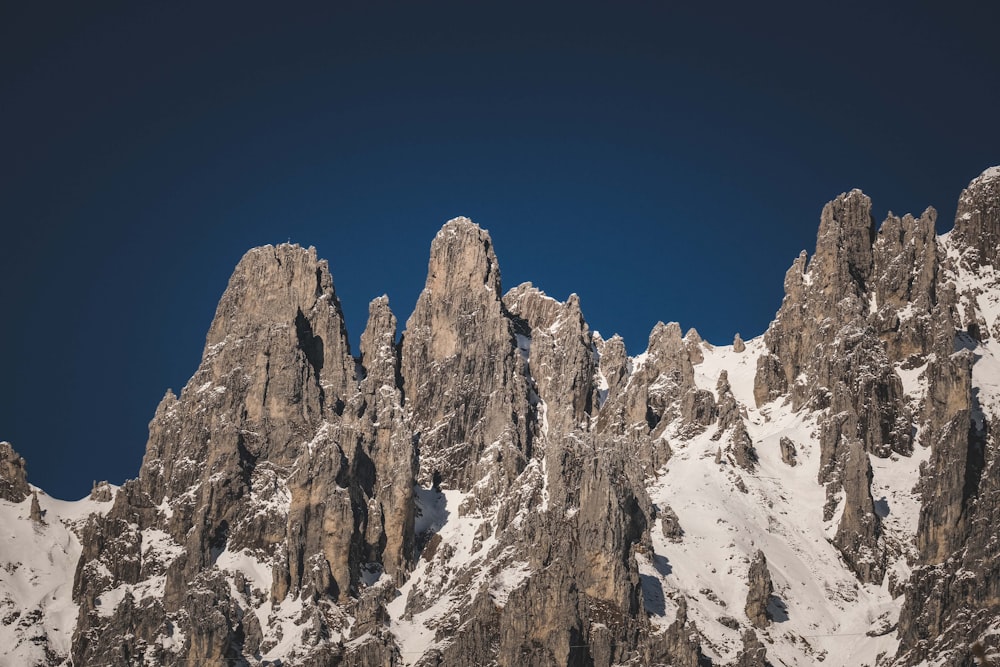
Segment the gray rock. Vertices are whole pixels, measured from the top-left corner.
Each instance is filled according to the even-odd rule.
[[[591,416],[596,413],[597,391],[594,380],[597,369],[594,352],[595,342],[582,314],[578,297],[573,293],[565,303],[558,302],[526,282],[505,294],[503,301],[508,313],[519,319],[524,327],[521,340],[529,347],[524,374],[533,385],[533,389],[545,406],[545,416],[548,428],[561,433],[577,429],[589,430]]]
[[[830,386],[832,380],[813,364],[826,355],[819,348],[833,344],[842,324],[863,320],[867,312],[866,289],[873,272],[872,243],[876,235],[870,199],[858,190],[852,190],[826,205],[822,212],[815,253],[807,265],[804,251],[788,270],[785,280],[785,297],[776,319],[765,334],[764,341],[770,353],[778,359],[784,378],[780,383],[792,390],[793,406],[798,409],[811,399],[814,389]],[[768,377],[758,377],[754,396],[766,396],[777,388],[766,384]],[[796,387],[796,381],[804,370],[810,383]]]
[[[595,350],[599,358],[599,370],[608,386],[606,393],[599,402],[602,406],[609,399],[617,396],[627,383],[629,376],[629,361],[623,339],[616,334],[606,341],[595,334],[594,338]]]
[[[392,576],[401,584],[412,562],[415,544],[414,527],[414,488],[418,466],[413,430],[402,406],[403,400],[399,350],[396,345],[396,319],[385,296],[370,302],[369,319],[360,341],[360,362],[365,374],[360,386],[363,407],[357,436],[362,442],[362,457],[370,463],[357,471],[364,474],[361,483],[368,497],[369,519],[365,536],[366,551],[362,560],[371,563],[380,563],[385,572]]]
[[[734,618],[730,616],[721,616],[716,620],[722,625],[730,629],[738,630],[740,626],[739,622]]]
[[[937,301],[937,286],[940,267],[935,225],[937,214],[933,208],[929,208],[916,220],[909,214],[900,219],[890,213],[880,227],[873,249],[874,274],[871,291],[876,310],[868,318],[885,345],[888,356],[894,360],[901,360],[913,355],[925,355],[932,350],[934,341],[933,322],[933,308]]]
[[[699,667],[707,662],[697,638],[698,634],[697,629],[687,616],[687,602],[684,597],[680,597],[675,601],[678,605],[678,611],[674,622],[668,627],[667,631],[650,637],[650,646],[644,660],[640,664],[654,665],[659,664],[666,664],[678,667]]]
[[[732,392],[727,373],[724,369],[720,374],[717,384],[718,403],[717,407],[718,421],[717,430],[712,439],[720,439],[727,431],[730,436],[727,448],[738,465],[748,471],[754,470],[758,461],[758,455],[746,428],[741,411],[740,406]]]
[[[176,630],[190,639],[176,652],[154,656],[158,664],[236,658],[246,650],[245,639],[269,641],[251,619],[262,604],[295,595],[317,604],[313,621],[317,637],[342,627],[344,614],[328,605],[334,600],[349,602],[359,586],[362,564],[375,561],[393,576],[402,577],[412,560],[412,533],[413,443],[402,409],[395,368],[394,321],[385,302],[376,303],[364,342],[362,368],[373,381],[358,380],[328,266],[310,249],[283,245],[252,250],[240,261],[221,300],[207,339],[201,366],[179,396],[167,392],[150,426],[150,438],[138,479],[123,485],[106,516],[93,516],[81,534],[83,551],[74,583],[74,598],[82,605],[73,644],[73,660],[85,664],[108,661],[121,650],[140,656]],[[220,552],[249,551],[274,573],[271,590],[234,593],[214,564]],[[163,597],[141,599],[98,613],[94,603],[104,591],[165,574]],[[143,532],[154,527],[174,542],[174,550],[163,554],[143,548]],[[303,664],[310,652],[327,651],[314,644],[300,648]]]

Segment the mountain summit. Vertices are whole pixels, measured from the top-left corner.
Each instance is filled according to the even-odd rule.
[[[119,488],[97,483],[90,498],[72,504],[55,500],[29,484],[24,461],[8,443],[0,443],[0,520],[12,545],[0,555],[0,663],[31,665],[465,666],[760,665],[972,665],[976,640],[994,661],[1000,653],[1000,259],[1000,168],[991,168],[961,193],[954,230],[937,237],[935,210],[875,222],[870,199],[857,189],[837,197],[822,210],[815,253],[793,260],[776,317],[762,337],[717,347],[675,323],[656,323],[644,353],[630,358],[620,337],[603,338],[589,328],[576,294],[561,303],[527,282],[504,292],[490,234],[465,217],[448,221],[432,241],[426,283],[400,337],[387,297],[373,300],[358,352],[353,354],[329,268],[313,249],[287,244],[251,249],[237,265],[210,327],[200,367],[178,396],[168,391],[156,411],[139,475]]]

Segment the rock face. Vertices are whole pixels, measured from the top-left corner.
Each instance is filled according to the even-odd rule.
[[[31,491],[20,456],[0,442],[0,520],[21,543],[46,545],[49,563],[79,552],[72,582],[4,560],[0,574],[0,641],[26,646],[51,599],[77,616],[39,629],[40,664],[114,665],[496,666],[737,665],[971,665],[970,637],[981,638],[987,656],[1000,654],[1000,473],[1000,351],[999,170],[992,168],[963,191],[954,232],[935,236],[936,212],[888,217],[877,229],[868,198],[855,189],[824,207],[814,256],[801,253],[786,274],[784,300],[763,338],[717,348],[677,323],[656,323],[643,353],[631,356],[618,335],[605,339],[589,328],[578,296],[556,300],[527,282],[504,293],[491,235],[464,217],[447,222],[431,244],[426,284],[400,338],[387,297],[374,299],[356,353],[352,352],[328,265],[313,250],[287,244],[251,249],[237,266],[211,323],[200,367],[178,396],[169,390],[156,411],[139,476],[119,487],[96,483],[83,513]],[[18,601],[42,578],[49,585],[27,604]]]
[[[900,664],[912,664],[944,652],[956,660],[971,658],[956,637],[984,632],[1000,608],[994,595],[978,587],[956,595],[954,581],[960,571],[988,573],[996,566],[988,551],[995,538],[972,538],[972,523],[989,500],[981,494],[995,438],[975,388],[976,346],[999,328],[989,294],[999,286],[992,277],[1000,239],[1000,169],[984,171],[961,195],[954,231],[942,240],[935,236],[936,212],[930,208],[919,217],[889,215],[876,234],[870,216],[870,202],[858,190],[842,196],[824,209],[815,257],[807,263],[803,252],[786,275],[784,303],[764,338],[768,350],[758,361],[754,395],[759,406],[787,396],[793,409],[819,409],[821,455],[819,481],[827,485],[828,500],[823,519],[831,520],[834,506],[843,507],[833,542],[862,581],[880,582],[891,550],[872,496],[873,474],[868,454],[878,457],[910,456],[915,432],[931,453],[919,483],[923,503],[912,545],[924,565],[913,574],[900,620]],[[924,390],[908,399],[900,377],[920,369]],[[945,629],[945,618],[974,618]]]
[[[166,664],[237,659],[241,655],[261,655],[282,640],[264,625],[294,599],[316,601],[311,617],[313,640],[302,640],[301,660],[321,659],[337,648],[318,641],[343,630],[342,612],[332,604],[356,596],[371,571],[401,576],[413,556],[412,492],[415,452],[400,405],[393,319],[384,300],[374,304],[359,366],[369,374],[359,383],[329,271],[313,250],[286,245],[253,249],[238,264],[208,334],[202,364],[179,398],[168,392],[150,425],[150,439],[138,479],[123,486],[106,517],[94,517],[83,533],[83,550],[73,591],[81,609],[73,646],[74,659],[82,664],[120,660],[119,655]],[[235,562],[257,563],[258,577],[247,580]],[[116,590],[131,594],[111,610],[102,609]]]
[[[401,582],[412,561],[414,546],[414,482],[418,469],[414,433],[402,408],[403,399],[399,355],[396,343],[396,319],[385,296],[370,303],[368,324],[360,339],[360,365],[365,374],[360,384],[363,420],[358,430],[359,439],[368,445],[366,453],[372,469],[366,482],[371,484],[371,489],[367,491],[369,516],[365,542],[374,547],[366,557],[369,563],[381,563],[384,570]]]
[[[873,298],[875,311],[869,314],[869,322],[885,344],[887,355],[893,360],[902,360],[914,355],[925,355],[931,351],[934,342],[933,311],[938,301],[938,283],[940,267],[935,229],[937,214],[933,208],[929,208],[916,220],[910,214],[900,218],[890,214],[882,224],[873,247],[873,263],[875,274],[869,299]]]
[[[960,196],[954,231],[943,244],[947,260],[943,262],[939,279],[943,311],[935,324],[939,341],[937,353],[927,366],[927,391],[921,415],[930,441],[931,455],[922,472],[920,489],[923,499],[916,539],[920,562],[909,582],[899,622],[900,664],[914,665],[931,657],[945,656],[950,664],[973,664],[973,653],[969,638],[982,638],[990,658],[996,660],[996,647],[990,636],[1000,610],[998,541],[995,516],[1000,507],[997,461],[1000,455],[996,401],[982,384],[992,382],[985,366],[990,360],[987,340],[998,333],[994,303],[1000,218],[1000,169],[994,167],[980,174]]]
[[[704,347],[690,339],[682,338],[679,324],[659,322],[651,331],[646,352],[634,362],[627,383],[607,393],[593,429],[600,437],[620,442],[631,450],[637,451],[638,461],[646,472],[655,471],[667,463],[671,455],[668,428],[674,427],[687,436],[705,431],[716,419],[716,405],[712,393],[696,385],[691,350],[696,347],[700,356]]]
[[[859,579],[866,582],[881,582],[885,569],[885,557],[880,516],[876,514],[871,489],[873,475],[871,465],[861,443],[856,440],[850,440],[840,476],[845,498],[843,512],[833,542],[840,550],[851,569],[858,574]]]
[[[21,502],[29,495],[31,491],[27,481],[25,461],[13,448],[10,442],[0,442],[0,498],[13,502]]]
[[[971,496],[972,478],[977,477],[982,463],[976,460],[981,444],[970,432],[972,421],[972,355],[965,350],[955,355],[933,362],[929,370],[930,377],[926,411],[932,449],[930,467],[939,473],[925,480],[924,497],[916,543],[924,561],[931,564],[941,563],[960,547],[967,535]]]
[[[776,319],[763,337],[768,349],[758,360],[754,394],[758,406],[786,396],[793,410],[821,410],[819,482],[826,485],[829,500],[823,518],[829,521],[837,494],[847,496],[834,542],[862,581],[878,582],[884,573],[884,545],[870,490],[871,472],[866,453],[882,457],[912,454],[914,416],[896,367],[905,361],[916,363],[938,346],[933,316],[947,306],[939,303],[939,261],[934,229],[936,213],[930,208],[918,219],[890,215],[876,232],[869,199],[858,190],[839,196],[823,209],[815,256],[808,261],[804,252],[793,264],[785,278],[785,297]]]
[[[514,325],[502,302],[499,267],[489,234],[466,218],[455,218],[444,226],[432,243],[426,285],[407,324],[402,353],[402,370],[406,408],[420,437],[421,481],[440,478],[451,486],[467,490],[496,467],[500,468],[491,485],[501,491],[522,470],[531,454],[532,426],[524,419],[514,422],[510,416],[529,414],[528,383],[521,370],[521,356],[515,343]],[[491,397],[489,402],[480,401],[477,397]]]
[[[112,500],[114,493],[109,483],[106,481],[97,482],[95,481],[90,495],[90,499],[100,502],[108,502]]]
[[[430,614],[448,590],[467,590],[433,626],[448,643],[419,651],[453,665],[612,663],[654,655],[671,661],[676,651],[696,662],[700,654],[683,619],[669,641],[650,642],[636,559],[637,550],[648,550],[654,513],[634,458],[609,448],[625,433],[595,434],[599,346],[585,323],[576,296],[563,304],[524,284],[502,298],[498,264],[488,234],[470,221],[458,218],[445,225],[432,244],[427,283],[399,346],[395,319],[384,297],[372,302],[358,357],[352,358],[328,267],[309,250],[287,245],[251,250],[236,269],[209,332],[202,364],[179,397],[169,392],[156,412],[140,477],[123,485],[107,515],[92,517],[84,530],[73,594],[80,607],[72,654],[79,664],[221,664],[226,662],[369,665],[398,664],[413,646],[388,634],[387,618],[405,624]],[[658,371],[678,373],[686,389],[694,388],[690,360],[678,333],[670,328],[656,354]],[[629,371],[620,339],[604,344],[611,378],[620,390]],[[645,388],[657,410],[681,410],[673,387]],[[395,587],[406,586],[418,559],[429,579],[400,599]],[[474,543],[455,543],[448,531],[457,522],[474,530]],[[498,588],[476,584],[487,572],[512,585]],[[470,620],[454,627],[450,613]]]
[[[953,239],[955,245],[970,251],[962,257],[971,267],[998,266],[997,258],[1000,253],[1000,168],[992,167],[973,180],[970,184],[960,195],[957,209]]]
[[[718,403],[716,410],[718,415],[718,427],[713,439],[721,439],[724,435],[729,434],[727,451],[731,453],[735,462],[745,470],[753,471],[758,461],[758,456],[741,414],[739,403],[733,394],[728,378],[728,372],[724,370],[720,373],[716,388]]]

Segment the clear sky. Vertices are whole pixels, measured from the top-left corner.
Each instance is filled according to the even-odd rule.
[[[288,241],[314,246],[329,262],[355,346],[371,299],[385,292],[404,323],[424,282],[430,240],[446,219],[465,214],[492,232],[506,289],[528,279],[559,300],[576,291],[592,328],[623,335],[632,355],[642,351],[655,321],[678,321],[719,345],[761,334],[781,302],[783,273],[801,249],[813,250],[821,207],[839,193],[858,186],[873,198],[876,216],[938,208],[940,232],[950,228],[960,188],[1000,158],[1000,52],[996,3],[876,3],[530,2],[374,2],[315,3],[7,2],[0,4],[0,209],[3,274],[0,289],[0,434],[27,458],[30,480],[61,498],[81,497],[95,478],[119,483],[137,474],[153,409],[169,386],[178,392],[198,365],[205,334],[232,268],[250,246]]]

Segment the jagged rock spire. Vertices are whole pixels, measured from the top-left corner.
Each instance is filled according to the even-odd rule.
[[[594,379],[595,373],[594,340],[581,312],[579,298],[572,293],[564,304],[550,297],[529,283],[525,283],[509,291],[504,297],[505,307],[522,325],[519,335],[527,366],[526,374],[534,380],[534,389],[545,405],[546,420],[550,427],[561,432],[580,427],[588,429],[591,416],[596,413]]]
[[[368,322],[360,342],[360,362],[366,374],[360,386],[364,404],[361,435],[371,465],[369,514],[366,541],[370,551],[366,559],[370,562],[380,562],[385,571],[401,582],[414,556],[414,487],[418,464],[412,429],[402,407],[402,382],[400,371],[399,351],[396,344],[397,321],[389,306],[388,298],[384,296],[370,302]]]
[[[500,270],[489,234],[467,218],[456,218],[445,224],[432,241],[426,284],[406,325],[402,353],[405,404],[418,435],[421,452],[420,479],[427,484],[437,475],[449,485],[466,489],[499,466],[495,481],[505,485],[525,466],[530,455],[532,434],[529,422],[528,383],[523,374],[512,321],[505,312],[501,298]],[[521,415],[519,421],[512,423],[511,414]]]
[[[375,493],[371,461],[383,453],[372,434],[374,420],[362,421],[363,403],[341,311],[327,263],[317,258],[315,249],[285,244],[252,249],[237,264],[211,324],[201,365],[178,397],[169,391],[157,409],[139,478],[123,485],[106,517],[94,516],[82,535],[84,549],[73,592],[82,607],[73,659],[83,663],[108,661],[117,647],[88,639],[103,633],[119,637],[140,612],[125,605],[102,614],[93,607],[104,590],[135,583],[145,570],[164,572],[163,592],[156,615],[146,619],[127,650],[136,651],[174,623],[192,637],[186,659],[213,660],[233,650],[234,632],[266,642],[251,610],[268,600],[277,605],[290,596],[319,600],[347,599],[362,582],[362,565],[380,566],[385,547],[390,548],[385,569],[396,576],[410,563],[412,506],[382,513],[382,501],[393,502],[393,483]],[[272,575],[267,587],[231,589],[215,565],[222,553],[252,553]],[[392,473],[407,494],[413,488],[406,448],[390,453],[404,460]],[[166,546],[161,550],[141,550],[141,532],[156,527]],[[338,626],[336,616],[316,616],[318,630],[328,633]],[[383,364],[369,353],[369,363],[376,375]],[[372,415],[379,412],[379,398],[372,398]],[[395,352],[387,351],[390,376]],[[224,623],[214,613],[226,609]],[[409,435],[397,436],[408,446]]]
[[[158,502],[165,493],[183,493],[203,471],[177,468],[187,458],[239,467],[234,461],[263,458],[279,465],[290,465],[300,454],[304,434],[314,432],[321,422],[340,413],[356,388],[354,367],[340,306],[326,260],[318,260],[314,249],[284,244],[251,249],[239,262],[222,297],[208,333],[201,366],[179,397],[166,396],[151,427],[150,439],[140,476],[150,496]],[[206,410],[234,415],[234,419],[223,422],[210,421]]]

